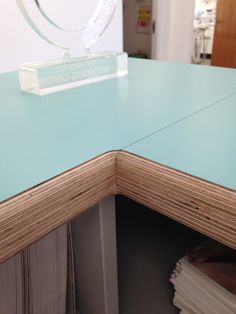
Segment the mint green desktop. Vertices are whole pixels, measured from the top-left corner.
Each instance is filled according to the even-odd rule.
[[[125,150],[175,168],[236,190],[236,70],[203,66],[174,64],[155,61],[131,59],[129,63],[129,72],[128,76],[105,81],[42,97],[22,93],[18,85],[17,73],[0,74],[0,201],[2,201],[110,150]]]

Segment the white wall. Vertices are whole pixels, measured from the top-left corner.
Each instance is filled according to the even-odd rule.
[[[47,43],[31,30],[27,23],[22,16],[14,0],[1,0],[0,3],[0,72],[16,70],[21,63],[39,60],[45,60],[60,57],[62,54],[61,50]],[[93,48],[93,50],[123,50],[122,21],[122,1],[118,0],[117,9],[110,28],[106,31],[103,37]],[[78,11],[78,17],[84,13],[80,8]],[[82,10],[86,10],[84,6]]]
[[[153,52],[154,53],[153,57],[162,60],[185,63],[190,63],[191,61],[193,31],[194,10],[195,1],[193,0],[153,0],[157,2],[156,22],[157,20],[157,38]]]

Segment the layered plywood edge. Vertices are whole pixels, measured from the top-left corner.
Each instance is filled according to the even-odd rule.
[[[173,219],[182,223],[231,247],[236,249],[236,192],[219,186],[170,168],[165,166],[126,152],[121,152],[117,157],[116,177],[117,183],[117,192],[130,198]]]
[[[93,206],[108,196],[116,193],[116,158],[117,152],[109,152],[64,173],[44,183],[0,204],[0,262],[2,262],[64,223],[70,220],[74,217],[80,214],[85,210]]]
[[[231,247],[236,249],[236,192],[205,181],[124,151],[112,151],[104,154],[31,189],[0,204],[0,262],[4,261],[56,228],[93,206],[111,194],[121,194],[186,225]]]

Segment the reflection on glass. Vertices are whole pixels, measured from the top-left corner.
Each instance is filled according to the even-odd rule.
[[[127,54],[118,52],[90,53],[90,48],[94,43],[98,41],[110,24],[116,8],[116,0],[86,0],[86,8],[83,0],[16,0],[20,10],[26,20],[34,31],[45,40],[51,44],[64,50],[64,57],[58,60],[41,62],[37,62],[22,65],[19,72],[20,82],[22,90],[32,93],[42,95],[61,90],[112,78],[127,75]],[[83,50],[83,57],[71,57],[70,51],[78,51],[78,49]]]
[[[58,1],[54,0],[49,1],[45,0],[16,0],[17,3],[23,15],[34,31],[44,39],[58,47],[65,49],[71,49],[75,44],[87,48],[96,42],[102,35],[109,25],[115,12],[116,4],[117,0],[92,0],[86,1],[86,11],[84,8],[84,1],[80,0],[62,0]]]

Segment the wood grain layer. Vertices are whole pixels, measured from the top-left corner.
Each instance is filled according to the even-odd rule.
[[[116,178],[115,173],[116,169],[115,164],[117,152],[110,152],[96,158],[55,178],[0,204],[0,263],[51,231],[99,202],[111,194],[116,193]]]
[[[236,249],[236,192],[224,188],[194,177],[169,168],[159,164],[125,152],[120,152],[117,158],[117,192],[126,196],[173,219],[178,221],[231,247]]]
[[[112,194],[122,194],[161,213],[236,249],[236,192],[224,188],[169,168],[123,151],[109,152],[71,170],[36,187],[0,204],[0,262],[2,262],[64,223],[68,221]]]

